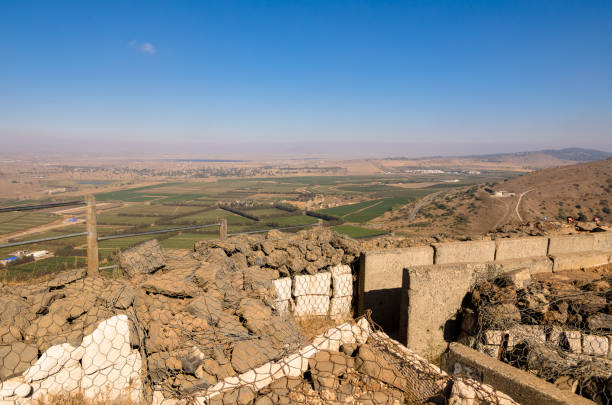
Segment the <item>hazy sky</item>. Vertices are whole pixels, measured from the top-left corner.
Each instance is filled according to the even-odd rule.
[[[612,151],[612,0],[603,1],[353,1],[141,1],[48,1],[0,0],[0,135],[4,151],[19,148],[101,151],[162,151],[198,154],[273,151],[280,153],[352,153],[402,155],[498,152],[573,146],[592,147]]]

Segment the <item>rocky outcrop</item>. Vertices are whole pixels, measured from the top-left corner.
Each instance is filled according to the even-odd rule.
[[[118,263],[121,269],[126,272],[128,276],[132,277],[136,275],[149,274],[158,270],[165,266],[166,262],[158,241],[155,239],[142,243],[135,247],[126,250],[121,253],[118,258]]]

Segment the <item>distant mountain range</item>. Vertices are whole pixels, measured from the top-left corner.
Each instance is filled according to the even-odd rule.
[[[516,157],[527,157],[535,155],[547,155],[559,159],[577,162],[588,162],[606,159],[612,157],[612,153],[598,150],[579,148],[575,147],[573,148],[568,148],[555,150],[551,149],[536,151],[509,153],[505,153],[481,155],[464,156],[470,158],[474,158],[494,161],[501,158]]]

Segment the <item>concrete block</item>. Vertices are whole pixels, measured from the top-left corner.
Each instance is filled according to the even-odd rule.
[[[516,259],[511,260],[495,261],[495,266],[500,269],[500,273],[508,273],[519,270],[528,269],[531,274],[548,273],[552,273],[553,269],[553,262],[547,255],[542,257],[536,257]]]
[[[582,353],[582,346],[581,341],[582,335],[580,331],[564,331],[562,335],[562,345],[566,347],[570,352],[578,354]]]
[[[366,252],[361,256],[360,281],[363,281],[363,292],[385,289],[394,288],[401,288],[402,284],[402,271],[404,268],[424,265],[430,265],[434,264],[434,251],[432,247],[428,246],[421,246],[399,249],[394,249],[379,251]]]
[[[344,274],[332,275],[333,295],[335,297],[344,297],[353,295],[353,279],[352,274],[348,273],[349,274]]]
[[[509,238],[499,239],[495,241],[496,247],[495,260],[498,261],[516,259],[522,259],[532,257],[543,257],[547,255],[548,247],[548,238],[544,237],[528,237],[526,238]]]
[[[307,295],[330,295],[331,279],[331,272],[323,272],[313,275],[301,275],[295,276],[293,286],[293,294],[295,297]]]
[[[330,297],[326,295],[304,295],[296,297],[294,314],[297,316],[324,316],[328,315],[329,308],[330,302]]]
[[[437,243],[433,245],[435,249],[435,256],[434,263],[437,264],[462,263],[473,263],[490,262],[495,259],[495,241],[470,241],[466,242]]]
[[[556,272],[570,270],[577,270],[583,268],[595,267],[605,265],[609,263],[610,253],[589,251],[591,252],[557,254],[552,256],[553,262],[553,272]]]
[[[402,303],[400,307],[400,322],[399,341],[406,344],[408,348],[423,356],[431,358],[436,357],[446,349],[447,344],[444,338],[444,330],[449,320],[454,317],[457,311],[461,306],[462,301],[475,279],[495,271],[495,266],[491,263],[483,264],[453,264],[413,267],[404,270],[404,285],[402,289]]]
[[[603,232],[599,233],[593,233],[594,241],[594,246],[593,250],[598,251],[608,252],[612,252],[612,232]]]
[[[607,336],[587,335],[586,334],[582,336],[582,353],[588,355],[603,357],[607,357],[609,345]]]
[[[350,314],[351,310],[352,296],[347,296],[345,297],[332,297],[330,302],[329,311],[329,315],[333,317]]]
[[[525,268],[520,270],[513,271],[507,274],[508,279],[512,282],[517,289],[525,288],[532,283],[532,277],[529,270]]]
[[[549,238],[549,242],[548,255],[553,255],[572,253],[579,253],[593,251],[595,247],[595,237],[591,234],[585,234],[583,235],[568,235],[554,236]]]
[[[276,299],[279,301],[287,300],[291,299],[292,287],[292,280],[288,276],[284,278],[280,278],[272,281],[273,285],[276,295]]]
[[[540,405],[544,404],[567,405],[592,405],[593,402],[583,397],[562,390],[530,373],[511,366],[491,357],[457,343],[451,343],[448,350],[442,357],[442,369],[449,372],[461,368],[474,370],[473,375],[480,377],[479,381],[507,394],[515,401],[524,405]]]
[[[359,265],[357,310],[358,315],[364,314],[367,309],[371,309],[373,320],[387,330],[396,329],[399,322],[399,314],[397,309],[401,301],[400,293],[402,284],[402,272],[404,268],[423,265],[433,265],[434,255],[433,247],[429,246],[407,248],[365,252],[361,254]]]

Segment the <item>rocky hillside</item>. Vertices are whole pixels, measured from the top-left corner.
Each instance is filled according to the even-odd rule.
[[[565,166],[532,172],[500,183],[476,186],[439,194],[421,208],[414,220],[409,223],[402,219],[409,216],[414,204],[403,209],[394,225],[397,231],[401,231],[415,235],[428,236],[436,235],[446,239],[461,236],[478,237],[497,230],[520,229],[522,233],[535,235],[553,231],[557,227],[554,223],[564,222],[567,216],[581,217],[588,222],[596,215],[602,218],[604,224],[612,224],[612,159],[599,161]]]

